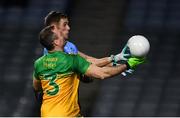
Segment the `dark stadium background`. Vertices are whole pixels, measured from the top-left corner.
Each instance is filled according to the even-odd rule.
[[[138,67],[134,74],[127,77],[124,77],[120,75],[106,80],[96,80],[92,83],[88,84],[81,83],[80,88],[80,98],[82,113],[86,116],[163,116],[180,116],[180,52],[180,0],[1,0],[0,3],[0,94],[0,117],[11,116],[39,116],[39,105],[35,100],[32,88],[32,79],[33,63],[38,57],[42,55],[42,48],[38,41],[38,33],[43,27],[43,21],[46,14],[52,10],[55,10],[67,13],[70,18],[71,33],[70,34],[70,41],[76,44],[79,50],[91,56],[99,57],[110,56],[108,55],[119,53],[130,37],[137,34],[143,35],[150,40],[151,48],[148,57],[148,62],[142,66]]]

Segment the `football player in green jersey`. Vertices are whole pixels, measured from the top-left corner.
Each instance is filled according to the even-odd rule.
[[[112,62],[116,62],[122,60],[127,60],[128,55],[130,55],[131,54],[126,54],[125,51],[123,51],[120,53],[114,56],[101,58],[99,59],[95,58],[91,56],[89,56],[79,51],[75,45],[71,42],[68,41],[68,36],[70,29],[69,23],[67,15],[64,14],[59,12],[53,11],[51,11],[45,18],[45,26],[55,26],[52,29],[53,32],[57,33],[57,34],[62,36],[64,41],[67,42],[64,45],[63,51],[68,54],[78,54],[90,62],[97,65],[98,66],[104,66],[110,64]],[[90,77],[84,76],[86,75],[81,75],[80,80],[85,83],[88,83],[93,81],[94,80]],[[40,92],[35,92],[36,98],[41,105],[41,99],[43,94]],[[46,48],[44,48],[44,55],[48,54],[48,52]],[[124,49],[126,49],[125,47]]]
[[[95,78],[100,79],[105,79],[119,74],[127,69],[132,68],[137,68],[135,67],[144,62],[144,59],[131,57],[127,60],[125,64],[121,64],[113,67],[105,66],[100,67],[96,64],[89,62],[78,54],[76,55],[70,55],[63,52],[63,49],[66,42],[65,38],[59,33],[55,33],[51,30],[53,30],[54,26],[47,26],[40,32],[39,39],[40,43],[48,50],[48,54],[41,57],[35,61],[34,66],[33,82],[33,86],[36,91],[43,91],[44,94],[41,109],[41,117],[64,116],[74,116],[72,117],[80,116],[80,108],[78,102],[78,91],[79,81],[80,75],[84,74],[84,75]],[[62,19],[62,23],[66,23],[68,19]],[[68,34],[68,30],[64,30],[64,34]]]

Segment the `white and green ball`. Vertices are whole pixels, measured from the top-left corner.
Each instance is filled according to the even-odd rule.
[[[148,40],[148,39],[141,35],[137,35],[133,36],[128,40],[127,45],[129,47],[131,55],[137,57],[145,57],[148,53],[150,49],[150,44]]]

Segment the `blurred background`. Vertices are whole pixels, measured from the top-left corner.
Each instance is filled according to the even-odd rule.
[[[32,80],[33,62],[42,55],[42,48],[38,41],[38,33],[43,27],[44,18],[50,11],[55,10],[69,14],[71,31],[69,40],[76,44],[79,50],[87,54],[98,58],[119,53],[130,37],[139,34],[144,35],[150,41],[151,47],[148,57],[148,63],[141,66],[135,71],[133,75],[128,75],[126,78],[121,75],[105,80],[94,80],[94,82],[88,84],[82,83],[80,85],[80,100],[82,112],[85,116],[151,116],[180,116],[180,56],[179,52],[180,48],[180,0],[1,0],[0,3],[0,92],[0,116],[15,116],[19,117],[24,116],[39,116],[39,105],[35,100],[32,87]]]

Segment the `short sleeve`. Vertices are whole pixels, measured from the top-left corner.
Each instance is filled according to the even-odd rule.
[[[74,56],[73,65],[73,69],[77,72],[83,74],[85,74],[87,70],[90,65],[90,62],[89,62],[85,59],[82,57],[78,55],[76,55]]]

